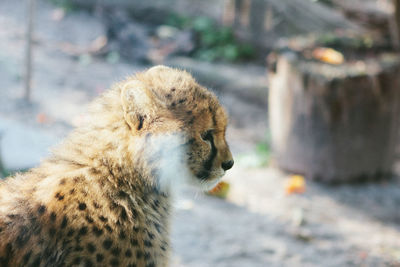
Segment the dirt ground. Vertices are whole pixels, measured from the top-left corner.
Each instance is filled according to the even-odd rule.
[[[249,162],[257,144],[265,139],[267,130],[266,107],[259,103],[255,104],[242,96],[222,90],[220,94],[221,101],[227,105],[232,123],[228,131],[228,138],[238,164],[225,177],[232,185],[227,201],[211,197],[187,189],[177,202],[174,219],[172,241],[174,253],[172,266],[227,266],[400,266],[400,190],[398,178],[377,184],[329,186],[308,182],[306,193],[299,195],[285,195],[284,188],[286,174],[269,167],[249,167]],[[32,104],[28,105],[20,99],[23,94],[22,83],[25,10],[23,1],[1,0],[0,8],[0,117],[14,120],[29,126],[39,128],[61,138],[82,121],[82,117],[89,102],[119,79],[148,67],[121,61],[113,63],[104,59],[89,57],[85,55],[73,57],[62,51],[66,43],[85,48],[97,37],[104,33],[103,25],[98,19],[84,12],[74,12],[60,17],[60,10],[43,1],[38,2],[34,57],[35,63]]]

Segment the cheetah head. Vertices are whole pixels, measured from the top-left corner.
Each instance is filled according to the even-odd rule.
[[[152,166],[161,176],[160,183],[174,183],[178,176],[190,177],[188,183],[197,185],[204,189],[212,188],[233,164],[233,159],[228,145],[225,138],[227,123],[227,116],[225,110],[219,103],[215,95],[195,82],[192,76],[186,72],[162,66],[157,66],[137,75],[122,84],[121,95],[125,119],[130,128],[133,135],[137,137],[136,142],[141,148],[136,147],[136,151],[148,151],[147,155],[148,166]],[[162,173],[168,173],[167,177],[163,177]]]

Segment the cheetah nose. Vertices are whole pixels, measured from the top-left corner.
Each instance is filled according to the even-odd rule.
[[[232,160],[230,160],[222,163],[222,167],[224,171],[231,169],[234,164],[234,161]]]

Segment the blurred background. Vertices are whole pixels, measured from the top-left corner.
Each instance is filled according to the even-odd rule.
[[[226,107],[230,116],[227,138],[234,155],[235,165],[218,188],[207,194],[195,194],[189,188],[177,203],[172,236],[173,253],[171,266],[396,266],[400,266],[400,201],[399,173],[400,57],[400,0],[183,0],[0,0],[0,176],[5,177],[17,171],[23,171],[37,165],[51,147],[84,122],[88,103],[122,78],[157,64],[187,69],[200,82],[215,92]]]

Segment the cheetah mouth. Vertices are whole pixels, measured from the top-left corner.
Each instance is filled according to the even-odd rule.
[[[204,170],[200,171],[200,172],[196,174],[196,177],[201,180],[206,180],[210,178],[211,172],[210,170]]]

